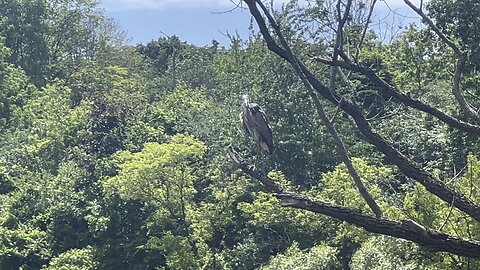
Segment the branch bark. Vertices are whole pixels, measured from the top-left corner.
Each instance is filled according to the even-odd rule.
[[[273,52],[289,62],[305,84],[307,82],[306,86],[310,85],[316,92],[310,94],[314,100],[317,93],[339,107],[352,117],[358,128],[368,142],[376,146],[377,150],[383,153],[389,161],[396,165],[406,176],[416,180],[425,187],[428,191],[437,196],[444,201],[448,203],[454,202],[454,207],[466,213],[478,221],[480,221],[480,207],[461,194],[456,192],[444,184],[434,175],[423,169],[417,164],[410,160],[374,131],[364,116],[361,109],[355,104],[347,98],[342,99],[335,93],[317,79],[303,63],[290,53],[278,46],[270,34],[263,17],[257,7],[255,0],[244,0],[247,4],[251,13],[258,25],[261,33],[267,43],[268,48]]]
[[[275,193],[280,202],[280,206],[301,209],[312,212],[325,215],[363,228],[369,232],[383,234],[412,241],[434,252],[447,252],[471,258],[480,258],[480,242],[458,238],[438,232],[410,220],[397,221],[373,217],[362,213],[356,210],[344,207],[330,203],[306,197],[296,193],[290,192],[276,183],[265,173],[258,170],[243,159],[243,157],[230,146],[227,149],[228,154],[237,167],[241,169],[244,173],[259,181]]]
[[[266,15],[279,39],[289,59],[291,60],[297,74],[301,79],[303,83],[310,95],[314,103],[317,113],[319,117],[325,125],[328,131],[334,140],[337,152],[346,166],[348,171],[354,182],[354,183],[360,194],[377,218],[381,218],[383,214],[379,206],[367,190],[355,168],[341,139],[333,124],[328,118],[318,97],[316,94],[314,89],[303,73],[298,61],[292,52],[278,25],[261,1],[256,1]],[[351,0],[348,0],[345,12],[342,20],[340,9],[341,1],[338,1],[337,7],[339,19],[339,26],[337,34],[337,39],[336,46],[341,47],[343,42],[341,41],[342,37],[343,26],[347,19],[351,3]],[[336,67],[332,67],[332,75],[333,81],[331,80],[332,85],[330,91],[335,92],[334,88],[336,72]],[[336,47],[333,51],[337,51]]]
[[[379,77],[375,72],[368,68],[348,61],[343,61],[339,60],[335,61],[318,58],[313,58],[317,61],[323,64],[330,65],[330,66],[335,65],[360,74],[365,76],[378,87],[380,92],[383,94],[392,96],[398,101],[410,107],[421,111],[431,115],[448,125],[459,130],[478,136],[480,136],[480,127],[460,120],[451,116],[450,116],[438,109],[422,102],[414,99],[407,95],[400,92],[392,86]]]
[[[454,76],[452,86],[452,92],[457,101],[464,112],[467,115],[472,119],[478,124],[480,123],[480,116],[472,107],[466,100],[464,96],[461,91],[460,86],[462,75],[462,71],[465,65],[465,55],[463,54],[458,57],[456,64]]]

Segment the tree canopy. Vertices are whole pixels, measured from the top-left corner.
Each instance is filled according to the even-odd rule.
[[[208,46],[194,46],[175,36],[158,38],[145,44],[129,45],[121,28],[98,8],[97,0],[10,0],[0,2],[0,235],[0,269],[424,269],[476,269],[480,267],[480,179],[479,52],[480,5],[475,0],[431,0],[420,6],[403,1],[419,18],[418,23],[402,26],[386,41],[373,21],[381,1],[333,0],[293,0],[281,6],[258,0],[243,0],[241,7],[249,10],[258,31],[245,40],[233,35],[228,46],[214,41]],[[242,94],[247,94],[266,112],[273,131],[275,152],[264,156],[254,141],[243,133],[239,118]],[[382,25],[382,31],[396,26]]]

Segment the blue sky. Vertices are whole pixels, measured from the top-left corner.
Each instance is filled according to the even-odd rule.
[[[224,35],[228,33],[233,34],[237,33],[244,38],[248,37],[251,18],[248,10],[238,8],[227,12],[236,6],[229,0],[101,0],[100,7],[104,9],[107,16],[117,21],[123,29],[127,31],[127,35],[130,39],[130,43],[146,43],[151,40],[167,35],[178,35],[180,39],[199,46],[208,45],[215,39],[223,45],[228,45],[228,38]],[[402,0],[380,0],[377,6],[377,10],[381,16],[386,16],[390,8],[400,14],[414,16],[406,7]],[[275,0],[278,4],[286,0]],[[402,16],[397,16],[397,22]],[[404,22],[413,20],[408,18]],[[420,1],[411,1],[415,3]]]

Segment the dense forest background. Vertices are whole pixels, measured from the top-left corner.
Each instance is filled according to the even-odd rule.
[[[269,172],[268,177],[293,191],[373,216],[353,182],[342,157],[336,149],[338,143],[317,115],[314,102],[292,65],[270,52],[263,35],[254,34],[246,41],[232,35],[228,48],[215,43],[204,47],[190,45],[176,37],[163,37],[145,44],[127,45],[124,32],[110,19],[106,18],[93,0],[2,0],[0,4],[0,180],[0,269],[402,269],[479,269],[480,260],[452,252],[432,252],[432,248],[396,237],[370,233],[348,222],[309,211],[280,206],[274,194],[260,182],[241,171],[227,156],[226,146],[232,145],[250,163]],[[427,103],[474,129],[477,123],[464,112],[451,90],[456,77],[456,51],[430,27],[409,26],[398,30],[388,43],[368,27],[370,6],[377,1],[338,1],[337,11],[351,9],[342,26],[342,51],[350,51],[355,63],[368,68],[407,97]],[[442,184],[463,195],[474,204],[479,203],[480,162],[478,158],[478,135],[410,107],[393,95],[380,91],[381,85],[369,81],[367,76],[345,70],[351,84],[337,82],[337,88],[344,98],[359,106],[370,125],[408,159],[442,180]],[[359,176],[388,219],[412,220],[434,230],[459,239],[480,239],[480,225],[477,218],[440,199],[380,152],[359,132],[346,113],[321,99],[326,113],[337,130]],[[333,41],[339,40],[335,25],[341,14],[334,15],[337,1],[293,1],[281,9],[270,10],[281,26],[285,38],[295,53],[319,80],[328,85],[333,70],[320,57],[337,54]],[[423,9],[442,33],[465,51],[459,86],[470,107],[477,108],[480,104],[479,46],[480,40],[480,4],[475,0],[432,0]],[[262,156],[252,139],[244,137],[239,121],[241,94],[249,94],[267,113],[273,129],[275,149],[273,156]]]

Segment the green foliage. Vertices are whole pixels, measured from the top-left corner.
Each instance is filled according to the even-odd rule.
[[[36,81],[40,81],[48,66],[48,46],[44,38],[47,31],[47,15],[49,7],[47,1],[14,1],[4,1],[0,7],[0,12],[5,15],[0,22],[0,35],[5,37],[5,45],[12,50],[9,56],[9,62],[16,64],[25,70],[28,75],[34,77]]]
[[[31,267],[40,268],[45,261],[51,256],[51,251],[48,242],[49,237],[48,234],[37,229],[27,228],[9,229],[2,226],[0,228],[0,234],[2,237],[0,243],[0,265],[2,269],[18,269],[22,267]]]
[[[460,44],[461,47],[471,52],[477,49],[480,41],[480,26],[478,22],[480,11],[480,6],[476,0],[457,0],[453,1],[439,0],[429,1],[427,6],[429,15],[432,16],[440,30]],[[480,59],[477,54],[472,54],[472,64],[469,66],[468,71],[475,72],[475,68],[478,68],[480,63]]]
[[[246,42],[232,35],[230,47],[224,48],[214,41],[210,46],[198,47],[187,43],[174,36],[135,46],[124,45],[121,30],[97,8],[97,0],[13,0],[0,3],[0,214],[0,269],[332,269],[472,269],[479,266],[477,261],[446,254],[432,254],[408,242],[381,236],[371,236],[362,229],[314,213],[279,206],[277,199],[260,185],[236,169],[225,154],[225,147],[231,144],[250,162],[267,171],[274,181],[296,192],[371,214],[344,166],[332,151],[335,145],[319,120],[302,84],[286,62],[270,53],[262,40],[253,36]],[[337,81],[338,91],[361,106],[375,131],[392,141],[399,150],[446,180],[446,184],[476,202],[480,199],[477,185],[480,175],[477,138],[447,128],[431,117],[403,108],[359,75],[351,73],[354,90]],[[368,144],[357,139],[355,132],[336,107],[326,105],[327,115],[336,117],[335,125],[353,158],[353,162],[367,188],[390,220],[410,218],[454,236],[478,239],[480,232],[478,222],[464,215],[403,176]],[[404,93],[427,102],[453,115],[459,112],[449,92],[453,53],[426,30],[408,27],[390,44],[383,43],[374,32],[366,32],[357,61],[372,68],[386,81],[393,84]],[[332,1],[293,1],[276,14],[294,51],[323,83],[329,82],[330,70],[312,60],[312,55],[326,55],[332,52],[328,37],[332,32]],[[475,44],[475,5],[470,1],[432,1],[428,8],[439,27],[458,43],[464,43],[469,51]],[[266,111],[273,129],[276,150],[271,157],[260,156],[253,141],[244,138],[238,119],[242,94],[247,94]],[[362,33],[362,23],[368,4],[354,3],[352,16],[347,19],[344,49],[355,52]],[[477,82],[475,55],[471,55],[462,86],[469,93],[475,94]],[[471,8],[466,14],[473,20],[460,22],[460,6]]]
[[[176,36],[161,38],[157,40],[153,40],[145,45],[137,45],[136,50],[145,57],[147,61],[155,71],[155,73],[162,76],[155,79],[160,82],[159,87],[167,92],[175,89],[178,83],[182,82],[193,88],[206,87],[211,88],[215,86],[215,83],[212,72],[212,62],[218,50],[218,44],[215,40],[210,47],[196,47],[183,42]]]
[[[336,251],[334,248],[328,246],[318,245],[306,250],[300,250],[296,241],[287,250],[285,253],[276,255],[267,265],[260,268],[261,270],[280,269],[305,270],[340,269],[338,261],[335,255]]]
[[[251,215],[251,222],[256,225],[267,226],[275,226],[284,227],[288,226],[289,229],[294,230],[299,230],[300,232],[316,234],[313,232],[309,232],[316,227],[318,228],[323,227],[322,229],[323,233],[327,233],[327,228],[324,227],[326,222],[325,218],[308,212],[298,211],[288,208],[284,208],[280,206],[277,199],[272,194],[261,192],[255,196],[255,200],[251,203],[243,203],[239,204],[239,209],[246,214]]]
[[[24,106],[16,108],[12,114],[12,124],[16,127],[15,132],[7,132],[5,141],[22,151],[14,151],[9,153],[9,159],[15,162],[33,170],[45,169],[46,170],[55,170],[57,165],[67,153],[64,150],[65,148],[79,143],[82,137],[86,135],[87,117],[91,107],[90,102],[84,102],[76,107],[72,108],[70,101],[71,90],[61,82],[57,82],[46,87],[36,92],[28,101]]]
[[[48,267],[41,268],[47,270],[67,270],[71,269],[86,270],[91,270],[98,269],[98,263],[95,261],[93,248],[89,246],[81,249],[71,249],[65,252],[60,254],[56,257],[51,260]]]
[[[186,237],[172,235],[171,233],[167,233],[159,239],[154,237],[150,239],[146,245],[146,248],[157,250],[163,253],[163,254],[167,254],[166,265],[169,269],[199,269],[199,265],[200,261],[198,261],[194,253],[193,253],[191,245]]]
[[[196,191],[193,185],[197,178],[194,172],[195,167],[193,163],[201,159],[205,151],[204,144],[190,136],[180,135],[175,135],[170,138],[168,143],[146,143],[139,153],[119,152],[114,158],[120,169],[118,175],[102,181],[106,194],[118,193],[123,200],[139,200],[155,207],[155,212],[149,226],[153,231],[165,229],[167,234],[160,237],[152,236],[144,247],[148,249],[160,250],[165,255],[167,266],[172,269],[193,269],[196,264],[198,255],[201,251],[192,241],[196,238],[201,241],[209,236],[203,235],[195,235],[202,233],[201,225],[191,226],[191,212],[196,212],[193,200]],[[171,226],[178,227],[172,231],[182,235],[175,235],[166,228]]]
[[[72,96],[72,101],[75,106],[82,100],[86,98],[94,98],[103,95],[113,98],[114,97],[117,102],[121,100],[126,100],[132,104],[137,103],[146,99],[145,92],[145,87],[147,84],[140,75],[135,72],[133,72],[126,67],[118,66],[114,65],[110,66],[105,66],[101,65],[97,62],[93,62],[89,61],[73,73],[71,78],[70,78],[73,91]]]
[[[355,186],[344,164],[337,166],[334,171],[323,174],[321,183],[318,185],[319,195],[326,200],[351,208],[366,211],[368,207]],[[370,166],[368,163],[361,159],[355,158],[352,161],[364,184],[374,199],[380,203],[382,198],[380,188],[382,183],[388,183],[393,180],[392,169],[385,167]]]
[[[203,130],[197,131],[194,127],[200,124],[205,116],[203,113],[207,110],[211,109],[213,105],[206,95],[206,89],[192,89],[183,84],[179,84],[174,91],[166,95],[165,96],[160,105],[161,109],[164,113],[164,118],[168,121],[170,125],[175,125],[173,128],[175,132],[197,133],[201,134]],[[193,121],[196,125],[192,125]]]
[[[36,89],[28,83],[28,78],[25,74],[24,71],[7,62],[6,59],[10,54],[10,50],[4,45],[4,39],[0,36],[0,114],[0,135],[3,130],[9,126],[11,119],[11,114],[15,109],[24,105],[30,96]]]
[[[121,164],[119,174],[116,176],[104,181],[104,187],[108,193],[116,189],[122,198],[127,199],[154,200],[161,204],[167,209],[176,212],[180,211],[176,203],[178,199],[182,200],[191,198],[195,193],[191,186],[194,179],[193,168],[190,166],[191,162],[201,158],[205,150],[205,146],[200,142],[189,136],[180,135],[176,135],[171,138],[169,143],[164,144],[154,143],[146,143],[143,150],[139,153],[121,152],[116,157],[117,162]]]
[[[4,248],[10,250],[0,253],[6,256],[2,262],[6,269],[15,269],[15,265],[28,265],[40,268],[53,254],[82,244],[89,239],[88,230],[83,219],[87,212],[80,206],[86,202],[83,194],[76,191],[76,187],[86,173],[70,161],[61,165],[56,176],[45,173],[31,173],[11,179],[15,189],[10,192],[9,196],[3,195],[2,202],[3,211],[1,216],[2,236],[7,237]]]
[[[424,98],[428,92],[424,89],[438,80],[447,80],[449,77],[448,71],[453,67],[454,61],[451,55],[451,51],[437,42],[432,35],[425,31],[414,26],[410,26],[402,34],[399,39],[395,40],[385,51],[389,57],[383,58],[387,65],[387,69],[393,74],[394,81],[398,88],[413,95]]]
[[[0,12],[4,15],[0,23],[0,35],[5,37],[5,45],[12,50],[8,61],[24,69],[33,82],[40,87],[53,78],[67,78],[84,59],[91,59],[97,57],[100,61],[102,56],[115,54],[107,52],[114,50],[114,44],[122,39],[118,31],[116,25],[101,14],[96,8],[97,2],[90,0],[68,0],[54,1],[46,0],[32,1],[15,0],[3,2],[0,6]]]
[[[167,119],[166,115],[169,115],[159,106],[146,104],[144,105],[139,105],[126,116],[125,121],[125,149],[132,151],[139,151],[143,145],[148,142],[163,142],[166,140],[165,129],[169,122]]]
[[[457,188],[471,200],[475,202],[480,202],[480,192],[479,187],[475,184],[480,178],[480,161],[476,155],[470,154],[467,159],[467,165],[463,174],[461,178],[456,181],[455,186]],[[457,179],[452,179],[455,180]]]
[[[478,261],[445,254],[433,254],[413,243],[400,239],[393,238],[388,236],[370,236],[353,255],[350,264],[351,270],[370,269],[376,269],[380,270],[387,269],[425,269],[429,270],[438,269],[466,269],[478,267]]]
[[[438,198],[427,192],[422,186],[417,185],[406,194],[404,205],[411,216],[432,228],[439,228],[448,233],[460,237],[477,238],[480,234],[480,225],[473,219],[464,215],[461,211],[454,209],[448,204],[442,201]],[[468,164],[465,169],[463,175],[457,178],[453,178],[449,183],[452,187],[460,191],[464,194],[471,200],[478,203],[480,200],[478,193],[478,187],[473,183],[477,182],[480,176],[479,172],[480,164],[478,160],[475,156],[471,155],[468,158]]]
[[[437,269],[439,268],[428,267],[428,261],[424,258],[422,256],[421,252],[417,246],[411,243],[406,241],[385,236],[373,236],[363,243],[361,248],[354,253],[350,266],[352,270],[369,269],[387,270],[402,269]]]

